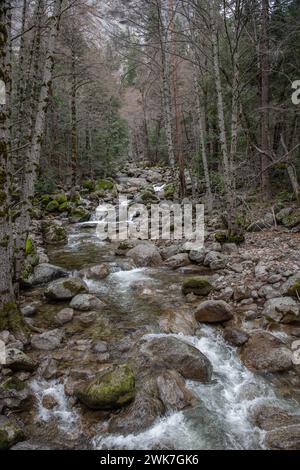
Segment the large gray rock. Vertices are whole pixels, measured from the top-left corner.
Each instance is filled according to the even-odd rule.
[[[289,323],[294,321],[300,318],[300,305],[297,301],[290,297],[280,297],[276,298],[273,298],[267,301],[264,306],[263,315],[269,320],[277,322],[285,323]]]
[[[74,312],[72,308],[64,308],[57,313],[55,318],[58,324],[61,325],[65,324],[73,320]]]
[[[162,263],[162,259],[158,250],[155,246],[149,243],[143,243],[138,245],[131,249],[125,255],[132,258],[136,265],[140,267],[153,266],[157,266]]]
[[[68,273],[63,269],[54,265],[47,263],[43,263],[36,266],[35,267],[32,274],[27,281],[27,283],[33,285],[33,286],[47,283],[52,281],[56,279],[68,276]]]
[[[49,220],[48,221],[44,221],[42,224],[42,231],[45,242],[49,244],[58,244],[65,243],[67,240],[67,233],[65,228],[62,223],[62,222],[59,221]]]
[[[88,279],[99,280],[103,279],[108,276],[110,272],[109,267],[107,264],[103,263],[104,264],[97,265],[81,271],[80,274]]]
[[[26,371],[31,372],[36,369],[37,365],[37,363],[30,357],[22,351],[19,350],[14,348],[9,348],[9,346],[6,350],[6,366],[10,368],[11,370],[16,371]]]
[[[204,262],[205,256],[205,248],[203,247],[204,248],[195,249],[191,250],[188,255],[190,260],[198,264],[202,264]]]
[[[288,370],[293,367],[292,358],[292,354],[291,352],[282,341],[268,332],[260,331],[259,332],[252,334],[247,342],[242,348],[241,359],[248,368],[263,372],[278,372]]]
[[[65,279],[59,279],[50,283],[45,291],[45,295],[48,299],[53,300],[70,300],[77,295],[83,293],[87,292],[88,290],[87,286],[85,282],[79,278],[73,277]]]
[[[163,264],[172,269],[176,269],[190,264],[190,262],[188,254],[184,253],[179,253],[167,259]]]
[[[196,310],[195,315],[196,320],[200,322],[211,323],[215,323],[227,321],[233,318],[233,313],[232,309],[229,304],[222,300],[208,300],[203,302],[198,306]]]
[[[53,350],[59,347],[63,339],[64,335],[63,331],[59,329],[56,329],[49,331],[39,334],[33,336],[31,340],[31,344],[34,349],[45,350]]]
[[[76,310],[83,311],[84,311],[97,310],[95,311],[103,310],[106,306],[104,302],[103,302],[95,296],[91,294],[80,294],[75,296],[72,300],[70,304],[70,307]]]
[[[277,222],[282,223],[283,219],[284,219],[290,215],[293,211],[293,208],[283,208],[276,214],[276,218]]]
[[[12,446],[25,439],[25,435],[23,431],[16,425],[5,416],[0,416],[0,450],[9,450]]]
[[[152,361],[165,367],[174,369],[180,373],[184,378],[198,380],[202,382],[206,382],[210,381],[212,372],[212,367],[210,362],[205,355],[200,352],[197,348],[175,337],[169,336],[163,336],[150,338],[143,342],[141,349],[141,353],[151,358]]]
[[[183,378],[179,373],[174,370],[164,370],[157,376],[156,381],[158,389],[159,397],[162,402],[167,410],[181,410],[187,407],[195,405],[197,403],[197,399],[193,393],[187,388],[185,382]]]
[[[298,424],[300,425],[300,415],[292,415],[287,412],[283,409],[270,403],[259,403],[252,406],[249,411],[249,418],[252,424],[258,427],[263,430],[268,431],[276,428]]]
[[[247,342],[249,338],[249,334],[243,330],[239,328],[235,327],[226,327],[223,332],[224,338],[227,342],[234,346],[241,346]]]
[[[209,266],[211,270],[216,270],[225,268],[226,264],[226,258],[223,254],[216,251],[209,251],[205,257],[204,262],[204,266]]]

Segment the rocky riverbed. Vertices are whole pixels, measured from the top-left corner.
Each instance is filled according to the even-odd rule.
[[[83,191],[44,197],[37,205],[21,295],[21,310],[28,330],[23,332],[0,331],[0,339],[6,344],[7,362],[0,370],[0,448],[23,449],[108,449],[300,449],[300,367],[297,363],[297,350],[300,346],[300,243],[298,209],[291,207],[273,208],[249,226],[243,244],[225,243],[222,237],[222,217],[217,212],[206,221],[205,248],[196,248],[186,240],[153,242],[140,240],[121,242],[101,241],[97,235],[97,204],[117,201],[120,194],[135,202],[150,204],[171,201],[176,195],[171,173],[160,169],[128,168],[114,180],[101,180],[96,187],[86,184]]]

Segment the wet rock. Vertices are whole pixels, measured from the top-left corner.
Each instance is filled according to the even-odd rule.
[[[161,264],[162,260],[159,252],[155,245],[150,244],[140,244],[131,249],[127,252],[126,256],[132,258],[136,265],[140,267],[153,266],[157,266]]]
[[[113,367],[109,370],[98,374],[96,378],[76,392],[76,395],[83,404],[92,409],[103,409],[103,410],[119,408],[127,405],[135,398],[135,380],[133,372],[130,366],[126,365],[119,365]]]
[[[286,323],[290,323],[300,318],[300,304],[293,299],[289,297],[277,297],[279,298],[274,298],[267,301],[264,306],[263,314],[266,319],[277,322]]]
[[[70,304],[70,307],[80,311],[88,311],[93,310],[98,311],[103,310],[106,306],[104,302],[103,302],[95,296],[91,294],[80,294],[75,296],[72,300]]]
[[[42,231],[45,242],[49,244],[58,244],[65,243],[67,240],[67,233],[65,228],[61,222],[52,220],[50,221],[44,221],[42,224]]]
[[[250,420],[253,425],[258,427],[263,430],[269,431],[275,428],[292,425],[298,424],[300,425],[300,415],[292,415],[286,412],[285,410],[270,404],[264,403],[262,404],[256,404],[250,409],[249,416]]]
[[[54,265],[47,263],[43,263],[34,267],[33,274],[28,278],[27,283],[33,286],[38,285],[45,284],[59,278],[66,277],[68,276],[68,273],[63,269]]]
[[[300,450],[300,424],[296,425],[293,425],[280,428],[267,432],[265,438],[265,442],[266,446],[270,449],[279,450]]]
[[[103,263],[104,264],[97,265],[82,271],[79,273],[88,279],[99,280],[106,278],[109,274],[110,272],[109,267],[108,265]]]
[[[31,345],[34,349],[47,350],[53,350],[59,347],[63,339],[64,335],[63,331],[59,329],[53,329],[55,330],[48,331],[38,335],[34,335],[31,340]]]
[[[212,367],[210,362],[205,355],[200,352],[197,348],[175,337],[169,336],[163,336],[150,338],[143,343],[141,347],[141,353],[149,357],[152,361],[165,367],[174,369],[180,373],[184,378],[198,380],[202,382],[206,382],[210,381],[212,372]]]
[[[172,269],[176,269],[190,264],[190,260],[188,255],[185,253],[180,253],[178,254],[173,256],[167,259],[163,264]]]
[[[156,381],[158,389],[160,399],[164,405],[167,410],[175,410],[179,411],[189,406],[193,406],[197,403],[197,399],[193,393],[189,390],[187,388],[184,380],[180,374],[174,370],[166,370],[157,376]]]
[[[47,380],[57,377],[58,368],[58,364],[56,360],[52,358],[46,358],[42,363],[40,366],[39,371],[40,375]]]
[[[186,295],[190,293],[192,293],[196,295],[203,296],[207,295],[212,291],[213,287],[209,281],[206,277],[196,276],[188,278],[183,282],[182,289],[183,294]]]
[[[26,410],[31,405],[32,401],[32,396],[31,392],[27,386],[22,381],[15,377],[9,377],[0,382],[0,409],[7,407],[12,410]]]
[[[71,321],[72,321],[74,314],[74,310],[71,308],[64,308],[57,313],[55,317],[56,322],[60,325],[63,325]]]
[[[198,306],[196,310],[195,315],[196,320],[200,322],[211,323],[225,322],[233,318],[233,313],[232,309],[229,304],[222,300],[210,300],[203,302]]]
[[[204,264],[205,266],[209,266],[211,270],[217,270],[225,268],[226,264],[226,259],[223,254],[216,251],[211,251],[209,252],[208,252],[204,260]]]
[[[15,444],[25,439],[25,435],[23,431],[16,425],[5,416],[0,416],[0,450],[7,450],[11,448]]]
[[[85,222],[89,220],[90,218],[90,212],[85,208],[81,206],[79,206],[71,210],[69,221],[72,223],[76,223]]]
[[[235,327],[226,327],[224,330],[223,335],[225,340],[229,343],[234,346],[241,346],[247,342],[249,338],[249,334],[243,330],[239,328]]]
[[[260,331],[251,335],[247,343],[242,347],[241,359],[248,368],[263,372],[278,372],[288,370],[293,367],[291,351],[288,349],[282,341],[268,332]]]
[[[126,410],[122,411],[115,417],[110,420],[108,427],[108,431],[112,433],[121,433],[125,435],[131,433],[138,433],[150,427],[160,415],[161,417],[165,410],[161,401],[156,397],[145,393],[143,393],[138,395],[134,401]]]
[[[27,371],[31,372],[35,370],[37,366],[37,364],[33,359],[23,352],[17,349],[10,347],[6,349],[6,366],[10,368],[11,370],[16,371]]]
[[[85,293],[88,289],[86,283],[79,278],[71,277],[72,278],[62,279],[56,280],[49,284],[45,292],[46,299],[61,301],[62,300],[69,300],[81,293]]]
[[[57,449],[57,445],[56,447],[52,447],[47,444],[43,443],[39,443],[30,441],[23,441],[25,442],[20,442],[17,444],[11,447],[10,450],[13,450],[18,451],[18,450],[23,451],[30,450],[28,451],[45,450],[53,450]]]
[[[33,303],[24,306],[20,309],[23,316],[28,317],[32,316],[33,315],[37,312],[39,306],[41,305],[40,302],[31,302]]]
[[[47,394],[48,395],[44,395],[42,399],[42,403],[43,407],[49,410],[53,409],[58,403],[56,399],[53,395]]]

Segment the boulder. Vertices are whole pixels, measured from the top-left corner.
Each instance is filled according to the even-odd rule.
[[[108,276],[110,272],[109,267],[107,264],[104,263],[99,265],[91,267],[85,270],[83,270],[79,273],[88,279],[99,280],[103,279]]]
[[[85,222],[89,220],[90,218],[90,212],[85,208],[81,206],[79,206],[71,210],[69,221],[72,223],[76,223]]]
[[[42,231],[45,242],[49,244],[58,244],[65,243],[67,240],[67,233],[65,228],[61,222],[52,220],[50,221],[44,221],[42,224]]]
[[[210,382],[212,371],[212,367],[210,362],[205,355],[200,352],[197,348],[173,336],[162,336],[147,339],[141,346],[141,353],[149,357],[152,361],[165,367],[174,369],[187,379],[191,379],[198,380],[202,382]]]
[[[80,294],[75,296],[72,300],[70,304],[70,307],[76,310],[83,311],[87,311],[94,310],[98,311],[103,309],[107,305],[95,296],[91,294]]]
[[[275,429],[266,433],[264,442],[266,446],[270,449],[275,450],[300,450],[300,424],[293,425],[287,426]]]
[[[204,266],[208,266],[213,270],[217,270],[225,268],[226,264],[226,259],[222,253],[215,251],[209,251],[205,257],[204,262]]]
[[[0,410],[4,407],[13,410],[26,410],[31,405],[32,401],[32,394],[29,388],[20,380],[16,377],[9,377],[0,382]]]
[[[296,297],[298,300],[300,297],[300,273],[296,273],[288,279],[282,286],[281,290],[283,295],[287,295],[292,297]]]
[[[162,259],[158,250],[155,245],[143,243],[138,245],[131,249],[125,255],[132,258],[136,265],[140,267],[153,266],[157,266],[162,263]]]
[[[176,269],[190,264],[190,260],[188,254],[184,253],[179,253],[167,259],[163,264],[172,269]]]
[[[59,279],[50,283],[45,291],[45,295],[47,299],[60,301],[63,300],[70,300],[78,294],[87,292],[88,290],[87,286],[84,281],[79,278],[73,277],[65,279]]]
[[[200,322],[211,323],[217,323],[227,321],[233,319],[233,313],[232,309],[229,304],[222,300],[209,300],[204,302],[203,302],[198,306],[196,310],[195,315],[196,320]]]
[[[63,325],[71,321],[72,321],[74,314],[74,310],[71,308],[64,308],[57,313],[55,318],[57,322],[59,325]]]
[[[249,419],[252,424],[257,427],[265,431],[269,431],[276,428],[298,424],[300,425],[300,415],[292,415],[283,409],[279,407],[269,403],[261,403],[259,404],[255,404],[250,408],[249,415]]]
[[[205,296],[207,295],[212,291],[213,287],[209,281],[206,277],[198,276],[194,276],[196,277],[190,277],[188,278],[183,282],[182,289],[183,294],[186,295],[190,293],[201,296]]]
[[[282,221],[288,217],[293,211],[293,208],[282,208],[276,215],[276,219],[278,223],[282,223]]]
[[[135,398],[135,380],[133,372],[130,366],[126,365],[119,365],[113,367],[98,374],[95,379],[84,385],[75,393],[78,399],[88,407],[92,409],[97,409],[108,410],[122,407],[127,405]]]
[[[21,351],[17,349],[8,347],[6,350],[6,366],[10,368],[11,370],[16,371],[26,371],[31,372],[35,370],[37,366],[37,363],[30,357],[22,351]]]
[[[196,249],[192,249],[189,253],[189,259],[193,262],[198,263],[196,264],[201,264],[204,262],[205,256],[205,251],[204,247],[202,248]]]
[[[164,405],[166,409],[171,411],[174,410],[178,411],[194,405],[197,403],[197,399],[193,393],[186,387],[185,381],[181,375],[174,370],[164,370],[157,376],[156,381],[158,389],[159,397],[161,401]]]
[[[59,329],[55,329],[40,334],[34,335],[31,340],[31,345],[34,349],[43,350],[53,350],[59,347],[63,339],[64,335],[63,331]]]
[[[268,332],[260,331],[251,335],[247,343],[243,346],[241,354],[241,359],[248,368],[263,372],[278,372],[288,370],[293,367],[292,358],[292,354],[291,352],[282,341]]]
[[[290,323],[300,318],[300,304],[291,297],[276,297],[278,298],[273,298],[267,301],[264,306],[263,314],[266,319],[279,323]]]
[[[8,450],[14,445],[21,441],[25,440],[25,435],[23,431],[16,425],[5,416],[0,415],[0,450]]]
[[[288,228],[293,228],[298,225],[300,224],[300,209],[296,209],[284,217],[282,218],[281,223]]]
[[[249,334],[243,330],[239,328],[235,327],[226,327],[224,330],[223,335],[225,340],[229,343],[234,346],[241,346],[247,342],[249,338]]]
[[[32,275],[28,278],[27,283],[33,286],[38,285],[45,284],[59,278],[66,277],[68,276],[68,273],[63,269],[54,265],[47,263],[42,263],[36,266],[35,265]]]

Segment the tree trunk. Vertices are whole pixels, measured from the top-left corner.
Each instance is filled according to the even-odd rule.
[[[73,187],[77,185],[78,179],[78,156],[77,133],[77,114],[76,91],[77,82],[76,77],[76,62],[75,49],[74,51],[75,46],[73,44],[72,49],[71,72],[72,76],[71,95],[71,162],[72,184]]]
[[[0,39],[0,84],[1,88],[0,95],[0,258],[1,262],[0,277],[0,330],[5,329],[7,325],[7,316],[13,305],[15,299],[14,294],[12,277],[12,228],[10,214],[10,200],[9,198],[11,178],[10,169],[10,103],[11,74],[10,73],[11,69],[9,49],[10,45],[10,28],[11,2],[7,0],[2,0],[0,8],[0,26],[1,30]]]

